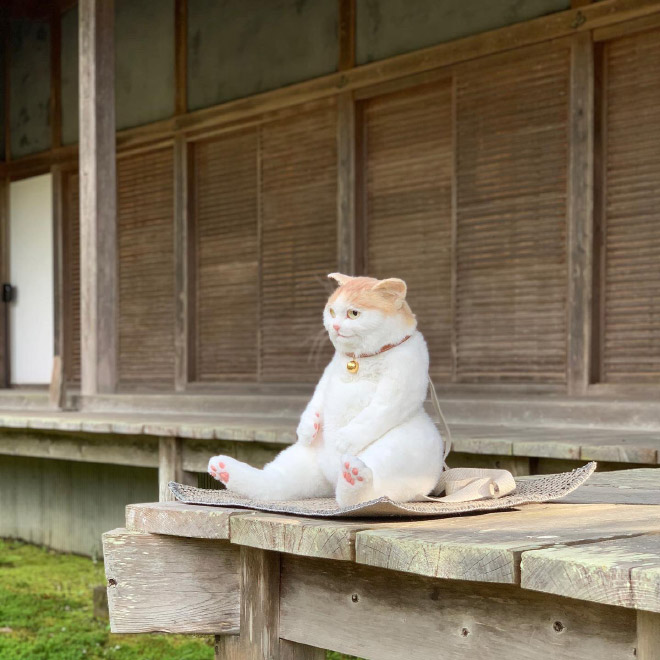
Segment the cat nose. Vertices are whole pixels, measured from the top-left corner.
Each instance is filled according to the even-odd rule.
[[[334,323],[332,327],[338,332],[340,328],[340,325],[338,323]]]

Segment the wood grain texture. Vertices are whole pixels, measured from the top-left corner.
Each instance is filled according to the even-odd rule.
[[[567,284],[566,241],[568,129],[569,43],[558,40],[554,45],[518,51],[514,56],[494,56],[481,64],[457,69],[457,272],[456,311],[457,357],[457,378],[461,381],[566,382],[566,298]]]
[[[191,178],[194,225],[195,277],[195,312],[196,344],[194,348],[195,364],[194,376],[196,381],[255,381],[257,377],[257,342],[259,313],[258,196],[257,161],[258,135],[256,128],[225,134],[218,138],[197,142],[193,146],[193,174]]]
[[[633,659],[635,643],[635,612],[602,605],[548,596],[508,585],[469,584],[448,580],[437,580],[342,562],[334,562],[282,555],[280,633],[283,638],[324,647],[343,653],[382,660],[426,660],[437,657],[524,660],[550,657],[554,660],[591,660],[595,657]]]
[[[660,287],[660,270],[656,267],[660,256],[660,226],[657,220],[657,209],[660,202],[660,192],[655,184],[660,171],[655,146],[660,136],[660,88],[654,82],[653,72],[660,66],[660,33],[657,29],[610,41],[605,45],[604,58],[606,88],[604,120],[607,134],[604,156],[606,175],[604,238],[603,308],[604,322],[601,379],[607,383],[660,383],[660,299],[657,294]]]
[[[551,548],[523,553],[521,568],[521,586],[525,589],[531,589],[582,600],[656,612],[660,612],[660,537],[657,533],[632,538]],[[625,511],[620,514],[625,517]]]
[[[660,660],[660,614],[656,613],[641,611],[637,611],[637,651],[636,656],[637,660]]]
[[[355,534],[360,530],[383,526],[378,524],[358,523],[336,520],[322,520],[271,514],[256,513],[250,516],[231,516],[230,525],[232,543],[245,546],[312,557],[351,561],[355,559],[354,544]]]
[[[225,542],[213,540],[188,539],[140,533],[120,529],[104,534],[103,542],[112,633],[158,632],[211,634],[238,632],[239,623],[239,549]]]
[[[330,287],[326,275],[335,270],[337,263],[335,248],[337,244],[337,123],[336,104],[332,101],[294,117],[271,121],[261,126],[260,167],[261,274],[260,379],[269,382],[316,382],[331,355],[331,346],[322,324],[322,312]]]
[[[126,507],[126,528],[130,531],[205,539],[229,539],[229,520],[232,515],[241,514],[250,517],[251,513],[244,510],[185,504],[177,502],[159,502],[156,503],[132,504]]]
[[[80,174],[81,324],[85,329],[81,336],[81,390],[83,395],[112,392],[116,389],[118,348],[116,322],[118,312],[117,183],[115,160],[114,44],[114,0],[82,0],[79,5],[80,69],[79,73],[80,125],[79,168]]]
[[[337,96],[337,251],[337,266],[339,272],[352,275],[357,274],[356,267],[357,246],[356,207],[356,113],[355,102],[351,93]]]
[[[168,147],[122,157],[118,162],[117,176],[118,188],[119,316],[118,321],[119,360],[118,364],[120,385],[145,386],[174,389],[174,349],[175,310],[174,249],[173,149]]]
[[[450,379],[452,366],[451,335],[452,330],[451,287],[452,245],[451,241],[453,152],[452,121],[452,87],[450,78],[437,83],[373,98],[365,102],[361,111],[363,139],[360,160],[363,164],[366,241],[366,273],[377,278],[400,277],[408,284],[408,300],[429,346],[431,374],[441,379]]]
[[[240,585],[241,589],[240,612],[241,645],[242,645],[245,660],[262,660],[268,658],[277,659],[279,654],[280,579],[280,554],[247,547],[240,547]]]
[[[440,578],[486,582],[519,583],[520,554],[526,551],[560,544],[602,540],[651,533],[657,529],[657,513],[654,507],[630,505],[625,508],[625,516],[618,505],[585,505],[533,504],[514,512],[493,513],[489,515],[399,524],[391,529],[358,532],[356,539],[356,562]]]
[[[598,504],[602,503],[621,504],[637,504],[660,505],[660,470],[652,468],[640,468],[638,469],[622,470],[611,472],[598,472],[592,475],[587,482],[577,490],[560,500],[561,503],[582,504]]]
[[[568,304],[568,391],[572,394],[585,394],[590,380],[591,330],[593,247],[594,177],[594,79],[594,47],[589,32],[574,36],[571,45],[570,76],[568,197]]]

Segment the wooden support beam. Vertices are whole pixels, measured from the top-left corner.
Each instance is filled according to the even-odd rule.
[[[590,33],[586,32],[573,37],[571,52],[569,165],[568,180],[568,360],[568,389],[570,394],[584,394],[588,388],[590,373],[590,342],[591,338],[594,178],[594,52]]]
[[[660,613],[641,611],[637,611],[637,639],[636,660],[660,660]]]
[[[175,114],[179,115],[187,113],[187,0],[175,0]]]
[[[65,338],[65,302],[67,295],[65,288],[64,261],[64,214],[63,199],[64,189],[63,174],[61,166],[57,165],[51,169],[52,181],[53,211],[54,263],[54,359],[49,398],[51,408],[60,409],[65,408],[66,398],[67,366],[64,354]]]
[[[337,101],[337,150],[338,172],[337,193],[338,197],[337,210],[337,255],[339,272],[352,275],[356,274],[356,194],[356,138],[355,105],[352,94],[349,92],[338,96]]]
[[[79,152],[80,186],[81,305],[81,393],[86,396],[115,391],[117,382],[117,344],[116,329],[117,307],[117,203],[115,144],[114,62],[114,0],[81,0],[79,6],[79,48],[80,145]]]
[[[0,20],[0,47],[4,48],[4,69],[0,73],[4,79],[4,125],[1,129],[4,131],[5,145],[5,149],[4,160],[9,163],[11,156],[10,140],[11,138],[10,122],[11,112],[11,92],[10,87],[11,83],[10,72],[11,44],[11,39],[9,19]]]
[[[9,179],[3,176],[0,180],[0,285],[9,281]],[[0,388],[8,388],[10,384],[10,354],[8,305],[0,302]]]
[[[324,660],[325,652],[318,648],[292,642],[285,642],[280,645],[279,631],[280,609],[280,553],[241,546],[240,550],[241,564],[241,587],[240,624],[241,636],[239,657],[246,660]]]
[[[180,483],[186,483],[190,485],[197,485],[196,476],[192,473],[184,471],[183,466],[183,439],[175,437],[159,437],[158,461],[159,502],[175,501],[175,499],[168,486],[170,481],[176,481]]]
[[[188,206],[189,154],[188,145],[183,136],[179,135],[175,138],[174,149],[174,211],[175,297],[176,302],[175,317],[175,391],[184,391],[190,379],[190,366],[192,358],[189,321],[193,291],[190,286],[192,261]]]

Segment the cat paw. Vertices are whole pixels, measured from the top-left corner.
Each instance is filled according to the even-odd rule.
[[[311,414],[304,414],[297,429],[297,436],[300,443],[307,446],[312,445],[319,436],[321,429],[321,415],[318,411]]]
[[[372,479],[372,472],[361,459],[354,456],[344,455],[341,460],[342,462],[342,476],[345,481],[352,486],[358,485],[367,485],[371,483]]]
[[[211,458],[208,465],[208,473],[223,484],[227,485],[230,479],[229,464],[233,460],[226,456],[219,455]]]
[[[341,475],[337,486],[336,497],[337,501],[340,506],[348,506],[373,499],[373,477],[372,470],[360,459],[354,456],[345,454],[341,459]]]

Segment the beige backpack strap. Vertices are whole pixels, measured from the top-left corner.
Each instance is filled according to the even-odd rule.
[[[511,493],[515,490],[516,486],[513,476],[509,471],[496,469],[462,468],[449,469],[446,460],[451,448],[451,433],[445,418],[442,412],[434,385],[429,375],[429,386],[432,402],[444,430],[445,449],[443,459],[443,471],[439,481],[432,493],[436,496],[429,496],[425,499],[444,502],[464,502],[485,499],[495,499]],[[441,493],[445,493],[445,497],[436,497]]]

